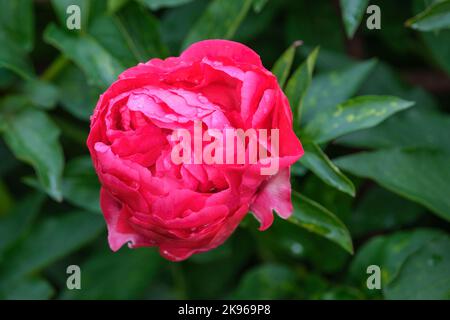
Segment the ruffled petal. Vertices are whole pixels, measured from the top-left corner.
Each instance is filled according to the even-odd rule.
[[[125,243],[129,243],[129,247],[140,246],[151,246],[155,244],[139,234],[129,225],[128,220],[130,215],[126,208],[121,205],[105,188],[101,188],[100,193],[100,205],[107,225],[108,233],[108,240],[111,250],[116,251],[120,249]]]
[[[228,58],[237,63],[249,64],[262,67],[262,63],[258,54],[246,46],[240,43],[232,41],[219,39],[217,40],[206,40],[197,42],[188,47],[179,57],[183,60],[200,61],[206,57],[210,58],[221,57]]]
[[[251,205],[250,209],[260,223],[260,231],[265,230],[270,227],[274,218],[271,210],[275,210],[278,215],[286,220],[292,213],[293,207],[292,208],[291,197],[290,172],[288,168],[282,170],[276,175],[272,177],[262,185],[260,190],[255,200]]]

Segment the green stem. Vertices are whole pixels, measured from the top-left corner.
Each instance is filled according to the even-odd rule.
[[[41,80],[48,81],[50,81],[54,79],[62,70],[68,63],[69,61],[70,60],[63,55],[59,55],[53,62],[44,72],[41,76]]]

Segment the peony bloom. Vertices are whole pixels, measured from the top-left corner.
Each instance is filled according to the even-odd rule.
[[[260,223],[260,230],[266,230],[273,222],[273,209],[284,219],[292,213],[290,177],[290,166],[303,155],[302,147],[292,128],[292,113],[287,99],[278,85],[276,77],[264,68],[258,55],[246,46],[235,42],[223,40],[208,40],[193,44],[178,57],[172,57],[165,60],[154,59],[124,71],[99,99],[91,120],[91,128],[87,143],[101,186],[101,207],[107,224],[109,245],[115,252],[126,242],[130,247],[157,246],[162,256],[173,261],[184,260],[193,254],[210,250],[222,244],[230,235],[250,210]],[[194,161],[181,163],[173,160],[174,148],[180,145],[174,138],[179,129],[193,133],[198,125],[202,131],[213,130],[220,133],[227,129],[257,130],[270,130],[267,139],[257,136],[258,148],[267,150],[266,155],[257,152],[256,161],[250,162],[250,140],[243,143],[246,163],[239,163]],[[228,151],[239,152],[236,146],[224,142],[211,154],[218,156]],[[263,174],[261,169],[267,165],[267,159],[276,160],[277,170],[269,174]],[[205,149],[214,139],[200,141],[201,150]],[[183,157],[195,152],[195,147],[190,151],[180,151]],[[277,130],[277,142],[270,133],[273,128]],[[186,146],[193,146],[194,142],[184,141]],[[225,137],[216,139],[222,143]]]

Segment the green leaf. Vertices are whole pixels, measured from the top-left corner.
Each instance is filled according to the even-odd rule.
[[[56,78],[54,81],[60,91],[59,100],[63,108],[75,117],[82,120],[89,120],[92,114],[101,92],[101,90],[97,87],[89,85],[85,75],[80,69],[73,65],[68,65]],[[85,94],[78,94],[82,92]]]
[[[334,187],[324,183],[320,178],[313,174],[310,174],[303,178],[300,185],[297,189],[301,190],[302,194],[312,199],[326,208],[333,208],[332,211],[336,214],[338,218],[346,224],[352,212],[354,199],[349,195],[340,191]],[[362,179],[354,178],[354,183],[360,184]],[[357,188],[356,184],[354,188]]]
[[[290,268],[280,265],[268,264],[266,265],[258,266],[245,273],[236,290],[231,296],[232,298],[241,300],[246,299],[286,299],[294,297],[298,289],[296,286],[296,275]]]
[[[55,217],[48,218],[43,222],[36,226],[25,239],[21,242],[5,257],[5,262],[0,267],[0,276],[3,280],[0,284],[0,288],[8,287],[8,284],[27,275],[36,272],[78,249],[95,238],[104,228],[103,218],[99,216],[90,214],[83,212],[75,212],[71,213],[65,213]]]
[[[108,6],[108,2],[104,0],[51,0],[52,5],[62,27],[66,29],[67,18],[70,16],[67,12],[67,8],[72,5],[77,5],[80,9],[81,19],[81,30],[71,30],[70,33],[86,33],[90,24],[96,17],[101,15],[107,12]]]
[[[61,184],[61,179],[64,162],[62,149],[59,140],[60,131],[50,118],[43,111],[29,109],[25,109],[17,113],[5,115],[5,128],[3,131],[3,136],[7,145],[15,155],[19,159],[31,165],[35,170],[37,177],[47,193],[53,198],[58,201],[62,201]]]
[[[408,257],[403,264],[397,277],[385,288],[384,292],[387,299],[402,300],[431,300],[450,299],[450,278],[447,271],[450,270],[450,237],[447,235],[443,235],[430,241],[417,251]]]
[[[348,38],[352,38],[354,34],[361,22],[363,16],[368,6],[369,0],[340,0],[341,11],[346,33]]]
[[[316,115],[333,108],[337,105],[345,101],[355,94],[361,86],[376,64],[376,60],[369,60],[367,61],[353,64],[340,70],[331,72],[326,74],[322,74],[315,76],[309,89],[304,99],[304,102],[302,114],[302,119],[307,122],[313,118]]]
[[[420,110],[418,106],[410,110],[398,114],[382,123],[378,126],[370,129],[347,135],[338,139],[336,143],[359,148],[392,148],[396,147],[419,148],[435,148],[446,152],[450,154],[450,142],[447,138],[450,125],[450,116],[440,112],[425,112]]]
[[[239,26],[233,38],[234,41],[240,42],[245,44],[250,43],[253,47],[254,40],[261,37],[267,31],[277,15],[282,11],[283,3],[272,1],[265,6],[265,9],[258,12],[254,9],[257,2],[253,1],[253,10],[250,10],[248,14]],[[280,49],[276,46],[271,46],[272,40],[266,39],[262,45],[257,45],[258,51],[265,61],[265,57],[270,57],[273,61],[280,56]],[[284,43],[281,48],[285,48]]]
[[[12,86],[15,82],[17,79],[16,74],[13,73],[12,70],[9,70],[4,68],[0,68],[0,89],[4,90]]]
[[[12,208],[13,209],[0,219],[0,260],[1,262],[4,251],[17,241],[23,234],[27,232],[39,211],[44,201],[44,197],[43,194],[35,193],[26,196]]]
[[[429,6],[428,8],[414,17],[406,21],[406,26],[407,26],[420,31],[432,31],[441,29],[446,28],[450,28],[450,0],[446,0],[442,1],[437,1]]]
[[[303,100],[306,95],[311,82],[312,76],[319,51],[318,47],[311,52],[305,60],[296,70],[290,78],[287,84],[286,89],[286,94],[290,103],[291,107],[293,111],[294,119],[294,130],[298,127],[303,109]]]
[[[301,41],[296,41],[289,47],[275,63],[271,71],[277,77],[280,87],[283,88],[291,69],[293,61],[295,56],[296,48],[301,45]]]
[[[446,29],[442,29],[436,32],[421,32],[420,35],[435,61],[450,75],[450,30]],[[413,3],[413,11],[416,13],[420,13],[422,10],[426,10],[426,5],[429,4],[429,1],[419,0],[415,0]],[[433,1],[432,3],[437,3],[437,1]]]
[[[174,7],[186,4],[194,0],[137,0],[140,2],[144,4],[149,8],[152,10],[157,10],[163,8],[167,8]]]
[[[346,54],[333,51],[325,49],[321,46],[321,53],[318,57],[316,64],[316,68],[321,71],[321,75],[328,74],[336,71],[343,70],[350,67],[355,65],[355,60],[351,58]],[[306,44],[303,48],[307,48]]]
[[[66,289],[62,294],[62,299],[86,299],[90,300],[99,299],[135,299],[140,298],[143,292],[156,277],[158,271],[161,264],[162,260],[156,251],[148,248],[134,249],[124,248],[117,252],[113,252],[107,249],[102,253],[93,255],[85,264],[81,265],[82,275],[81,290],[70,290]],[[126,281],[118,281],[118,279],[126,279]]]
[[[123,25],[121,21],[117,16],[109,15],[102,15],[93,21],[89,29],[89,35],[93,37],[98,44],[107,51],[109,55],[110,55],[125,67],[131,67],[136,65],[140,61],[144,61],[144,59],[136,48],[134,43],[127,30]]]
[[[132,49],[139,62],[145,62],[151,58],[164,58],[167,54],[167,50],[164,46],[160,38],[158,19],[140,6],[131,3],[118,13],[116,22],[124,37],[128,46]]]
[[[52,286],[49,282],[42,278],[36,277],[28,279],[24,279],[19,281],[9,288],[5,288],[0,294],[0,299],[11,300],[45,300],[50,298],[54,295],[54,290]]]
[[[329,185],[335,188],[352,196],[356,195],[355,194],[355,188],[353,184],[332,162],[327,156],[320,148],[317,144],[307,142],[302,144],[305,152],[301,159],[300,158],[300,163],[310,170],[315,174],[323,181]]]
[[[160,20],[161,36],[165,44],[169,47],[171,52],[175,53],[179,53],[182,48],[181,47],[183,41],[196,22],[201,16],[208,4],[208,2],[202,1],[194,1],[182,6],[173,8],[165,11]]]
[[[125,68],[121,63],[117,60],[107,51],[91,36],[87,35],[73,36],[59,29],[53,23],[45,29],[44,36],[45,41],[51,44],[60,50],[84,71],[90,81],[101,88],[105,88],[109,86]]]
[[[260,13],[264,8],[269,0],[253,0],[253,11],[254,9],[256,13]]]
[[[102,213],[99,206],[100,200],[99,201],[100,185],[92,165],[92,160],[87,156],[73,159],[67,164],[65,175],[63,181],[63,194],[65,199],[72,204],[91,212]]]
[[[276,219],[271,227],[263,233],[259,232],[256,225],[250,230],[254,230],[254,236],[258,242],[258,250],[262,259],[270,261],[289,261],[291,265],[296,265],[299,263],[311,265],[316,271],[328,274],[342,271],[350,255],[335,242],[332,242],[316,233],[313,233],[293,223],[286,223],[286,221],[280,219]]]
[[[445,235],[442,231],[431,229],[418,229],[411,231],[405,231],[399,232],[386,236],[379,236],[372,239],[361,247],[358,251],[350,266],[349,274],[349,278],[353,281],[360,284],[362,288],[369,292],[366,285],[367,277],[367,267],[371,265],[377,265],[381,268],[382,284],[383,292],[387,291],[392,282],[394,282],[401,272],[402,268],[409,257],[415,253],[425,245],[434,239],[438,239]]]
[[[95,19],[89,29],[89,34],[93,36],[107,51],[126,67],[130,67],[135,65],[139,62],[146,62],[152,58],[164,58],[167,54],[167,50],[162,43],[160,37],[158,20],[151,14],[136,3],[130,3],[114,16],[105,15]]]
[[[299,160],[291,166],[291,174],[295,175],[296,176],[304,176],[307,172],[308,171],[305,166],[301,165]]]
[[[424,33],[420,34],[432,55],[434,59],[440,67],[448,73],[446,74],[450,74],[450,30],[445,29],[435,33],[435,32]]]
[[[353,287],[339,285],[335,285],[326,289],[326,291],[320,294],[316,297],[315,295],[314,297],[315,299],[320,300],[361,300],[365,299],[365,296],[357,289]]]
[[[0,68],[6,68],[14,72],[20,76],[25,79],[32,79],[34,71],[31,63],[25,53],[17,44],[13,42],[9,39],[0,31],[0,46],[3,48],[0,51]]]
[[[413,224],[417,219],[421,217],[424,210],[420,205],[402,198],[391,192],[379,187],[373,187],[365,193],[353,211],[348,225],[353,237],[358,237],[370,234],[382,232],[389,230],[396,229]]]
[[[200,18],[189,32],[183,43],[183,48],[187,47],[191,44],[198,41],[206,39],[228,39],[232,38],[240,24],[246,15],[252,3],[252,0],[233,1],[225,0],[212,0]]]
[[[450,156],[441,152],[424,149],[403,150],[399,149],[392,149],[373,152],[363,152],[353,155],[346,156],[336,159],[335,162],[339,167],[356,175],[372,179],[382,186],[404,197],[423,205],[445,220],[450,221],[450,199],[448,196],[450,189],[448,182],[450,179]]]
[[[345,49],[343,40],[345,36],[340,18],[336,11],[336,8],[327,1],[289,1],[285,7],[283,15],[283,27],[285,34],[285,39],[290,43],[298,39],[302,40],[311,49],[316,46],[320,46],[321,50],[328,49],[337,52],[344,52]],[[278,35],[271,40],[276,44],[279,39]],[[276,3],[281,1],[272,1]]]
[[[256,13],[260,13],[268,2],[270,0],[253,0],[253,8]]]
[[[26,79],[30,79],[33,75],[33,67],[27,55],[33,48],[34,36],[34,24],[33,1],[29,0],[18,0],[14,1],[0,0],[0,5],[2,9],[0,11],[0,48],[0,68],[6,68]]]
[[[50,83],[41,80],[33,79],[25,83],[22,89],[24,93],[29,99],[32,104],[39,107],[43,109],[52,109],[56,104],[59,97],[59,93],[58,88]]]
[[[312,200],[294,191],[292,192],[292,200],[294,208],[293,215],[287,220],[311,232],[315,233],[332,241],[338,244],[343,248],[350,253],[353,253],[353,247],[351,237],[345,225],[331,212]]]
[[[319,143],[326,142],[348,133],[359,130],[375,126],[393,114],[404,109],[408,108],[415,103],[407,101],[391,96],[359,96],[336,106],[336,107],[323,112],[312,119],[307,125],[304,130],[305,135]]]
[[[107,9],[108,13],[112,14],[120,10],[124,5],[128,3],[129,0],[108,0]]]
[[[13,1],[5,0],[0,0],[0,6],[3,10],[0,10],[0,34],[2,34],[9,39],[10,42],[15,44],[25,52],[29,52],[33,49],[34,35],[34,23],[33,0],[17,0]],[[2,51],[8,50],[8,47],[4,47],[2,42]]]

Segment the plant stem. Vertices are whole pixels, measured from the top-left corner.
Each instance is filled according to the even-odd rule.
[[[48,81],[50,81],[54,79],[62,70],[68,63],[69,59],[63,55],[59,55],[52,63],[44,72],[41,76],[41,80]]]

